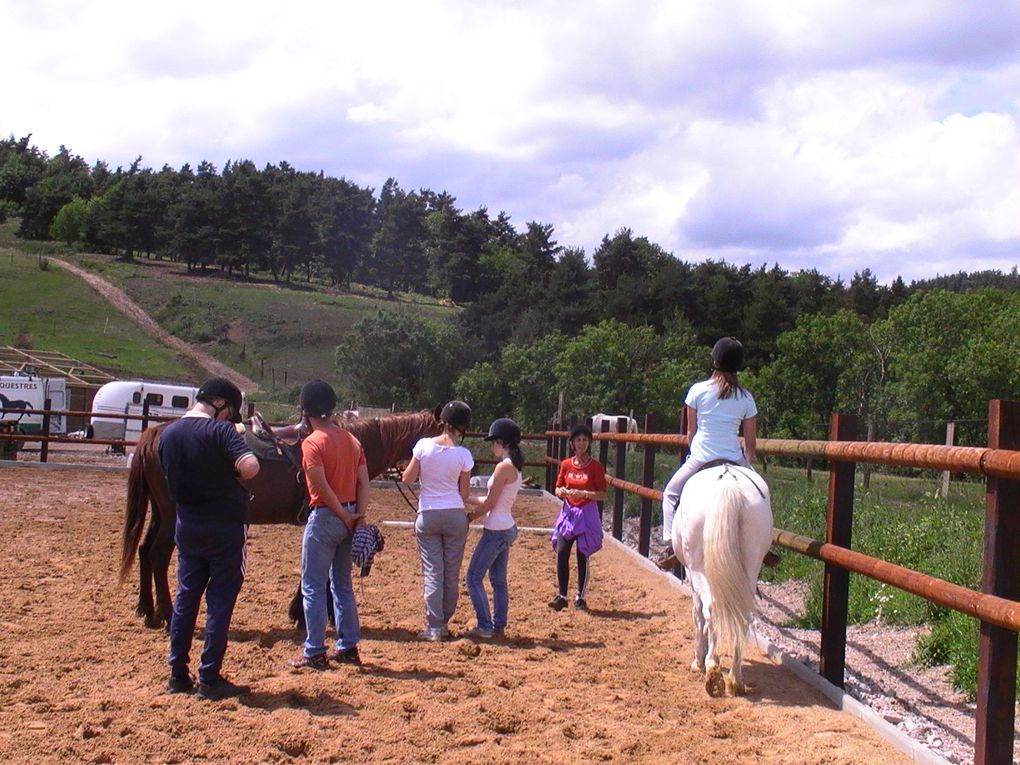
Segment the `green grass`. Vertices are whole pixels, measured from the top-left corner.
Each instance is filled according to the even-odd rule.
[[[14,248],[0,246],[0,344],[18,347],[61,352],[73,358],[101,368],[117,376],[131,377],[138,376],[170,380],[193,378],[197,371],[188,362],[162,346],[75,276],[56,267],[43,254],[29,254]]]
[[[254,398],[272,417],[289,415],[303,382],[316,377],[336,381],[335,348],[358,320],[381,308],[413,311],[424,318],[448,318],[454,310],[423,298],[399,294],[389,301],[372,290],[359,289],[355,294],[342,293],[320,284],[259,281],[249,282],[211,271],[203,278],[188,276],[183,265],[154,261],[120,261],[104,256],[82,255],[76,261],[121,287],[165,329],[255,380],[262,390]],[[374,405],[386,405],[391,402],[361,402]]]

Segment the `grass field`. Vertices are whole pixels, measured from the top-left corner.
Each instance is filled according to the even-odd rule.
[[[154,340],[75,276],[50,264],[46,257],[0,246],[0,344],[18,347],[62,352],[73,358],[101,368],[117,376],[142,376],[152,379],[176,380],[193,378],[198,372],[190,363]]]

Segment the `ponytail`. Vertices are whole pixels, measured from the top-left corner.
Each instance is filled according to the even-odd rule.
[[[522,471],[524,464],[524,458],[519,443],[505,445],[510,459],[515,468],[519,471]]]
[[[739,383],[737,379],[737,373],[714,369],[711,378],[716,384],[717,388],[717,397],[720,399],[727,399],[734,396],[738,397],[748,395],[746,390]]]

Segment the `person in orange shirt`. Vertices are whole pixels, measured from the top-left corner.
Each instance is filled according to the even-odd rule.
[[[329,660],[360,665],[359,647],[360,627],[351,574],[351,542],[354,531],[368,507],[370,482],[364,451],[356,438],[333,421],[332,414],[336,407],[336,395],[331,386],[320,380],[312,380],[301,389],[300,404],[303,416],[307,418],[312,433],[302,441],[302,466],[309,495],[310,512],[303,536],[301,572],[301,586],[307,633],[301,656],[289,662],[293,667],[323,670],[329,668]],[[327,598],[331,592],[333,598],[337,636],[334,648],[327,653],[325,645],[327,618]]]
[[[603,536],[597,501],[605,500],[607,484],[604,467],[588,453],[594,435],[588,425],[580,424],[571,429],[569,440],[574,454],[561,462],[555,486],[555,495],[564,501],[554,526],[551,542],[557,556],[557,596],[547,605],[558,612],[567,607],[571,547],[577,542],[578,589],[574,601],[575,609],[587,610],[586,591],[588,580],[588,557],[601,549]]]

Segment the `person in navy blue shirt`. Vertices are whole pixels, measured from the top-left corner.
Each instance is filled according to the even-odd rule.
[[[167,426],[160,436],[159,457],[176,509],[175,541],[178,552],[178,586],[170,624],[169,675],[168,692],[172,693],[190,692],[195,684],[189,672],[189,655],[201,599],[205,595],[207,613],[196,695],[210,701],[246,693],[249,689],[226,680],[220,672],[227,645],[229,623],[245,574],[247,492],[238,479],[250,479],[259,472],[259,463],[233,425],[240,422],[242,399],[240,389],[224,378],[212,378],[201,385],[195,403],[183,417]]]

